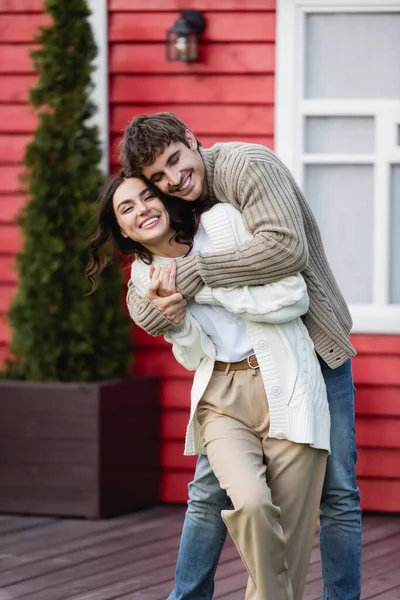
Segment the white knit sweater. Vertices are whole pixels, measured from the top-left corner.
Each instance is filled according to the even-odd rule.
[[[270,437],[308,444],[314,447],[330,451],[330,418],[325,385],[312,341],[300,317],[308,308],[308,298],[304,281],[298,274],[267,285],[231,289],[203,287],[195,297],[195,302],[220,305],[243,317],[258,361],[269,404],[270,416]],[[212,376],[215,354],[214,344],[205,334],[196,320],[189,312],[179,325],[170,327],[165,334],[165,339],[172,343],[174,356],[186,369],[196,370],[191,393],[191,409],[185,444],[185,454],[204,453],[199,427],[196,418],[197,406]],[[243,245],[251,238],[238,211],[228,204],[218,204],[202,215],[201,222],[216,251],[227,251]],[[131,280],[139,295],[145,296],[149,284],[149,266],[137,259],[132,265]]]

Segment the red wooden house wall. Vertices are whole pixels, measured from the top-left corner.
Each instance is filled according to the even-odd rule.
[[[275,0],[109,0],[110,111],[112,160],[116,161],[121,128],[136,114],[167,110],[174,111],[191,127],[206,147],[216,141],[241,140],[261,143],[273,148],[274,73],[275,69]],[[358,475],[363,507],[372,510],[400,510],[400,338],[396,336],[376,336],[354,335],[353,340],[359,354],[353,362],[356,386],[357,438],[359,450]],[[161,498],[167,502],[186,501],[187,485],[193,472],[194,460],[182,455],[184,434],[187,421],[191,376],[175,362],[167,344],[136,329],[136,371],[157,374],[162,377],[162,458],[163,472]],[[204,11],[207,21],[201,63],[189,65],[165,62],[164,33],[173,24],[180,8],[195,8]]]
[[[121,129],[136,113],[173,110],[192,127],[205,146],[224,140],[245,140],[273,147],[275,0],[109,0],[109,66],[111,163],[115,164]],[[0,316],[7,308],[16,285],[13,261],[21,239],[13,217],[24,202],[18,177],[25,144],[31,136],[35,123],[26,101],[27,90],[34,80],[29,54],[37,24],[43,23],[42,0],[0,0]],[[357,436],[359,451],[358,473],[364,509],[400,511],[400,337],[353,335],[353,341],[359,353],[353,362],[356,386]],[[162,377],[162,477],[161,500],[182,503],[187,498],[187,484],[193,472],[194,459],[182,456],[184,434],[187,421],[191,376],[175,362],[167,344],[136,329],[134,333],[137,348],[135,368],[138,372],[158,374]],[[180,8],[197,8],[204,11],[208,21],[201,63],[189,65],[165,62],[164,32],[173,24]],[[0,361],[5,354],[10,332],[0,319]]]
[[[19,178],[25,145],[29,140],[35,126],[35,119],[27,105],[27,90],[35,82],[29,54],[38,25],[45,22],[42,12],[43,0],[0,0],[0,363],[4,357],[10,333],[1,316],[8,307],[16,286],[16,277],[13,269],[15,254],[20,244],[20,233],[14,221],[15,215],[23,205],[25,199],[22,193]]]
[[[109,0],[109,43],[111,156],[115,163],[121,130],[135,114],[169,110],[177,113],[193,130],[206,147],[217,141],[232,140],[244,140],[273,146],[273,122],[275,50],[275,0]],[[172,502],[185,501],[187,497],[187,484],[192,475],[195,459],[183,456],[183,442],[188,416],[189,396],[192,376],[176,363],[167,344],[161,339],[155,339],[137,330],[135,334],[137,348],[135,368],[138,372],[156,373],[162,376],[162,463],[163,469],[161,495],[162,500]],[[203,11],[207,20],[201,62],[188,65],[165,61],[165,33],[178,17],[180,8],[196,8]]]
[[[363,509],[400,512],[400,336],[362,335],[352,335],[352,341],[358,353],[353,362],[353,370],[356,389],[356,436],[359,453],[357,467],[357,472]]]

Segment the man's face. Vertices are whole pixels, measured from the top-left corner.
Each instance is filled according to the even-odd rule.
[[[166,194],[181,198],[182,200],[193,201],[207,198],[207,184],[204,164],[201,156],[197,148],[197,142],[191,131],[187,130],[186,134],[190,147],[185,146],[182,142],[174,142],[170,143],[151,165],[142,167],[142,174],[162,191]]]

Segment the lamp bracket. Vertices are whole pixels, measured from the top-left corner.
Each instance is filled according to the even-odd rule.
[[[206,21],[203,13],[197,10],[191,9],[183,10],[182,9],[180,17],[186,22],[188,26],[194,33],[201,34],[204,32],[206,25]]]

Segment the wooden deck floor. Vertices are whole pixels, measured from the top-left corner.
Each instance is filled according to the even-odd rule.
[[[172,585],[174,566],[184,512],[184,508],[163,506],[117,519],[97,521],[10,516],[0,516],[0,600],[111,600],[166,600]],[[365,515],[364,520],[363,560],[364,578],[363,599],[400,600],[400,515]],[[215,599],[243,600],[246,580],[246,575],[232,543],[228,539],[217,573]],[[321,582],[318,542],[316,537],[304,600],[320,600]]]

